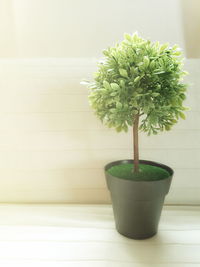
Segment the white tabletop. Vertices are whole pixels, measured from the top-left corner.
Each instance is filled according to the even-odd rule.
[[[22,205],[0,204],[0,266],[5,267],[25,267],[39,266],[50,267],[132,267],[155,267],[159,266],[166,267],[181,266],[179,267],[192,266],[200,266],[200,207],[165,206],[162,215],[160,223],[159,232],[155,237],[141,241],[132,240],[122,236],[116,232],[111,205]]]

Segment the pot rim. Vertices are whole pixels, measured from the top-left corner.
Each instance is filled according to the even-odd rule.
[[[164,180],[171,179],[174,173],[173,169],[168,166],[164,164],[153,161],[145,160],[139,160],[139,164],[145,164],[153,166],[156,166],[164,169],[167,170],[170,175],[164,179],[154,180],[150,180],[146,181],[142,180],[125,180],[125,181],[140,182],[146,183],[157,182]],[[108,175],[117,179],[123,180],[125,179],[115,176],[114,176],[108,173],[107,170],[114,166],[126,163],[132,163],[135,161],[132,159],[126,159],[122,160],[119,160],[111,162],[105,165],[104,168],[105,173],[109,174]]]

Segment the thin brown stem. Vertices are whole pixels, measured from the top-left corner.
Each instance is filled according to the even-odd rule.
[[[134,118],[133,129],[133,138],[134,150],[133,148],[134,154],[133,152],[134,160],[134,172],[139,172],[139,153],[138,136],[138,132],[139,118],[139,114],[136,114]]]

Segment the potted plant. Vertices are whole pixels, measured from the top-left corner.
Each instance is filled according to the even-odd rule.
[[[87,83],[90,90],[89,100],[96,114],[105,125],[115,128],[117,132],[123,131],[127,132],[130,126],[132,127],[133,135],[133,147],[134,155],[133,159],[125,160],[120,160],[110,163],[105,166],[105,173],[108,189],[110,190],[116,226],[118,232],[130,238],[139,239],[143,239],[148,238],[156,234],[165,196],[168,193],[173,174],[173,170],[168,166],[156,162],[139,159],[138,138],[138,131],[144,131],[149,135],[156,134],[165,130],[169,131],[179,118],[185,119],[184,111],[188,108],[183,106],[187,85],[182,82],[182,77],[187,73],[182,68],[183,55],[177,45],[171,47],[167,44],[160,45],[159,42],[153,42],[146,40],[135,34],[133,35],[125,34],[124,39],[121,43],[117,43],[115,47],[111,47],[103,51],[104,57],[102,61],[98,63],[98,68],[93,81]]]

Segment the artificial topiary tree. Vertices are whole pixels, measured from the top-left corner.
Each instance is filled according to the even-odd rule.
[[[160,45],[158,41],[154,43],[148,40],[143,39],[136,34],[132,35],[124,34],[125,39],[121,43],[117,43],[115,47],[111,47],[103,51],[104,56],[104,60],[98,64],[98,70],[95,74],[94,81],[88,83],[90,89],[90,93],[89,97],[91,105],[100,120],[109,127],[114,127],[118,132],[123,131],[127,132],[129,126],[133,127],[134,159],[134,172],[139,172],[139,166],[138,131],[140,130],[148,133],[148,135],[152,134],[156,134],[161,131],[170,130],[173,125],[176,124],[179,118],[185,119],[183,102],[186,97],[185,94],[187,85],[182,82],[182,78],[186,73],[182,68],[183,55],[177,45],[171,47],[167,44]]]

